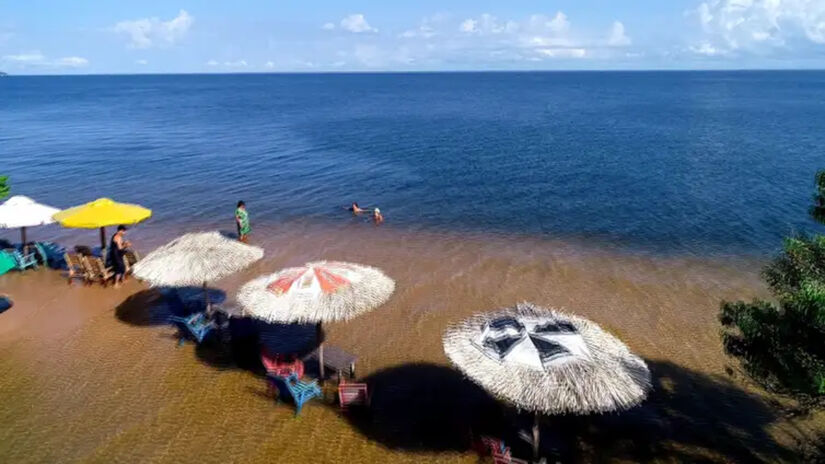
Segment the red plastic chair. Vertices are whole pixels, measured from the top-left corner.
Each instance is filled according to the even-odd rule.
[[[268,374],[286,378],[294,374],[299,379],[303,378],[304,370],[304,363],[299,359],[290,359],[287,357],[280,354],[271,354],[262,349],[261,356],[261,361]]]
[[[481,447],[485,452],[491,455],[495,464],[512,464],[516,462],[521,462],[513,459],[510,448],[506,446],[502,440],[493,437],[483,436],[481,439],[482,446]]]
[[[368,385],[364,383],[350,383],[342,379],[338,386],[338,392],[340,408],[346,410],[349,406],[358,405],[365,406],[369,404]]]

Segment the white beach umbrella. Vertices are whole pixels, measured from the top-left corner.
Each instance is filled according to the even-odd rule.
[[[533,433],[534,452],[538,453],[538,421],[540,413],[551,414],[606,412],[627,409],[642,402],[652,387],[649,370],[643,360],[630,352],[622,342],[589,320],[526,303],[496,312],[477,315],[447,329],[443,338],[444,350],[450,360],[471,379],[494,395],[511,403],[519,408],[537,413]]]
[[[353,263],[318,261],[299,267],[287,268],[270,275],[261,276],[245,284],[238,292],[237,298],[242,314],[269,322],[290,323],[318,323],[348,320],[378,307],[387,301],[395,289],[395,282],[378,269]],[[318,350],[321,376],[323,379],[323,343]]]
[[[22,242],[25,246],[26,240],[26,228],[31,227],[49,224],[55,222],[52,216],[61,210],[46,205],[40,204],[25,196],[13,196],[0,206],[0,228],[10,229],[13,228],[20,228]]]
[[[245,268],[262,258],[264,253],[261,248],[245,244],[228,238],[218,232],[201,232],[186,234],[159,248],[150,253],[136,264],[133,269],[136,277],[149,283],[153,286],[164,286],[179,287],[203,284],[205,291],[207,283],[221,279]],[[209,307],[208,294],[206,292],[207,308]]]

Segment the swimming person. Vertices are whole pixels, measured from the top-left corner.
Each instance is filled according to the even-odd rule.
[[[126,227],[122,225],[117,227],[117,231],[111,238],[109,250],[109,261],[113,269],[115,282],[114,283],[115,289],[123,282],[126,271],[125,258],[125,252],[131,245],[125,238]]]
[[[248,243],[248,236],[251,230],[249,220],[249,216],[243,201],[239,201],[235,213],[235,217],[239,240],[244,243]]]
[[[378,225],[384,222],[384,218],[382,214],[379,209],[379,208],[375,207],[373,211],[373,219],[376,225]]]
[[[359,214],[366,211],[365,209],[360,208],[357,202],[353,202],[350,207],[349,210],[353,212],[353,214]]]

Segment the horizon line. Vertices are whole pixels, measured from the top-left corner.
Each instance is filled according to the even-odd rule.
[[[184,72],[122,72],[100,73],[76,73],[54,74],[46,73],[14,74],[0,70],[0,73],[6,73],[2,77],[60,77],[83,76],[155,76],[208,75],[327,75],[392,74],[475,74],[498,73],[612,73],[691,72],[707,72],[711,73],[724,72],[824,72],[825,68],[704,68],[700,69],[692,68],[642,68],[640,69],[555,69],[541,70],[537,69],[487,70],[376,70],[372,71],[362,70],[337,71],[333,70],[299,71],[237,71],[215,72],[202,71]]]

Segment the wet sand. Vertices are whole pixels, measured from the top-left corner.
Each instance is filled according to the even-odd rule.
[[[549,421],[544,433],[557,441],[565,460],[631,462],[641,460],[668,462],[704,459],[715,461],[794,461],[791,453],[822,421],[819,417],[784,418],[781,406],[735,372],[737,364],[723,354],[716,317],[720,300],[768,296],[758,274],[762,261],[750,258],[701,258],[659,257],[567,242],[532,238],[414,232],[351,222],[335,228],[308,223],[255,227],[252,242],[265,248],[267,256],[248,270],[213,285],[227,292],[229,305],[238,286],[256,275],[320,258],[352,261],[380,267],[397,281],[397,291],[386,306],[352,321],[324,326],[327,342],[359,355],[358,376],[411,396],[381,403],[389,409],[377,426],[343,416],[333,404],[311,402],[296,419],[291,406],[272,402],[259,373],[233,365],[222,348],[177,347],[175,329],[148,317],[158,296],[136,280],[117,290],[68,284],[58,271],[42,270],[0,276],[0,293],[10,294],[16,305],[0,315],[0,424],[0,462],[24,462],[478,462],[478,457],[461,443],[432,442],[426,427],[460,423],[466,410],[455,407],[465,386],[460,375],[449,367],[440,343],[444,327],[473,313],[526,301],[563,309],[590,318],[620,337],[651,365],[656,391],[644,406],[623,415]],[[169,226],[138,226],[132,238],[146,252],[170,236]],[[416,412],[397,403],[420,405]],[[93,243],[97,235],[91,231],[86,242]]]

